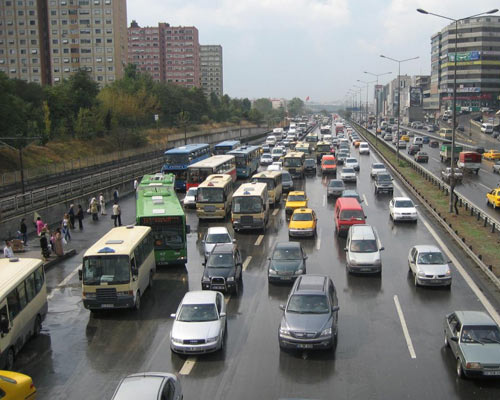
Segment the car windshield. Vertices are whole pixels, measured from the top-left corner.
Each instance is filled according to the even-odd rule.
[[[184,304],[179,312],[178,321],[187,322],[201,322],[214,321],[218,320],[218,316],[217,311],[215,304]]]
[[[311,159],[307,159],[306,161],[305,159],[305,165],[309,166],[313,166],[315,165],[315,161]]]
[[[342,181],[338,180],[332,180],[330,181],[328,186],[331,187],[343,187],[344,185]]]
[[[395,201],[395,207],[400,208],[413,208],[414,206],[413,202],[410,200],[399,200]]]
[[[423,152],[419,152],[418,155],[421,156],[427,156],[427,153]]]
[[[374,164],[373,166],[372,164],[372,169],[385,169],[385,166],[382,164]]]
[[[93,256],[84,258],[83,265],[83,285],[122,284],[129,283],[130,279],[130,272],[131,268],[128,256]]]
[[[261,158],[264,159],[272,159],[272,156],[270,154],[266,153],[264,154],[263,154]]]
[[[323,160],[323,165],[335,165],[335,161],[332,159],[325,159],[327,160]]]
[[[495,343],[500,344],[500,331],[498,327],[493,325],[489,326],[465,326],[462,328],[461,341],[463,343],[479,343],[483,344],[488,343]]]
[[[215,254],[211,254],[208,259],[207,262],[207,267],[216,268],[232,268],[234,265],[234,261],[232,253],[219,253]]]
[[[355,172],[353,168],[343,168],[342,172],[345,173],[353,173]]]
[[[295,294],[297,295],[292,295],[288,303],[287,312],[300,313],[324,314],[329,312],[328,302],[325,295],[313,295],[307,294],[299,295]]]
[[[426,252],[424,253],[419,253],[418,259],[418,263],[421,264],[445,264],[446,262],[442,253],[440,252]]]
[[[191,196],[195,197],[197,194],[197,190],[199,189],[195,188],[190,188],[187,193],[186,196]]]
[[[224,188],[204,187],[199,187],[197,194],[197,203],[220,203],[224,202]]]
[[[352,163],[356,164],[357,162],[358,161],[354,158],[347,158],[346,161],[346,163]]]
[[[272,190],[275,189],[275,183],[273,178],[257,177],[259,178],[254,178],[253,177],[252,182],[255,182],[266,183],[267,187],[268,190]]]
[[[306,200],[306,199],[305,195],[300,194],[298,195],[289,195],[287,199],[287,201],[294,202],[302,202]]]
[[[340,214],[340,219],[345,220],[355,219],[358,220],[364,220],[364,215],[362,210],[343,210]]]
[[[292,220],[295,221],[312,221],[313,219],[312,214],[310,213],[294,213],[292,217]]]
[[[208,243],[231,243],[231,238],[228,233],[209,233],[206,238],[205,242]]]
[[[370,253],[378,251],[378,248],[376,240],[352,240],[351,243],[350,247],[350,251],[354,252],[365,253]]]
[[[283,173],[282,176],[282,182],[291,182],[292,180],[291,175],[288,173]]]
[[[302,164],[302,159],[300,158],[285,158],[284,161],[284,165],[287,167],[300,167]]]
[[[241,196],[237,197],[233,197],[232,208],[233,213],[245,213],[250,214],[255,213],[259,213],[263,210],[263,205],[261,197],[257,196]]]
[[[300,252],[301,253],[299,248],[277,248],[273,253],[272,259],[275,260],[296,260],[301,258]]]
[[[356,191],[348,190],[344,190],[341,197],[347,197],[354,198],[358,199],[358,202],[360,199],[359,195]]]
[[[390,175],[380,174],[377,175],[377,180],[380,181],[387,182],[392,180]]]

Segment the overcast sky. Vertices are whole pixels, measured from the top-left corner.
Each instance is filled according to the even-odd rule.
[[[397,77],[397,64],[380,58],[380,53],[401,60],[419,55],[420,59],[402,64],[401,74],[430,74],[430,36],[446,25],[446,21],[436,17],[417,13],[415,8],[422,8],[436,13],[458,18],[485,11],[499,6],[498,0],[261,0],[127,0],[128,23],[134,18],[141,26],[153,26],[163,21],[174,25],[195,25],[200,31],[200,44],[221,44],[223,48],[224,70],[224,92],[233,97],[244,97],[255,98],[264,97],[305,98],[309,95],[311,101],[343,100],[348,90],[360,80],[369,81],[375,79],[362,71],[378,73],[392,71],[392,76]],[[379,78],[381,83],[387,83],[389,76]]]

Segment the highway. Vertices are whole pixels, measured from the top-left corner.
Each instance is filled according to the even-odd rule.
[[[228,297],[228,333],[226,349],[220,353],[193,357],[182,357],[172,354],[169,347],[170,317],[187,290],[199,290],[202,273],[201,241],[208,226],[225,225],[232,231],[230,222],[199,224],[194,211],[187,211],[191,232],[188,236],[188,263],[186,268],[160,268],[156,274],[153,289],[145,293],[139,312],[124,310],[93,314],[83,308],[77,270],[82,254],[62,263],[46,273],[50,291],[49,312],[41,335],[28,343],[19,355],[15,368],[33,377],[40,399],[109,399],[120,379],[128,374],[141,371],[165,371],[179,374],[186,399],[423,399],[498,399],[500,395],[500,380],[461,380],[456,377],[455,361],[443,344],[443,317],[453,310],[489,310],[494,318],[499,322],[500,296],[472,270],[467,260],[421,208],[417,224],[395,224],[389,220],[388,206],[390,195],[375,195],[369,173],[370,164],[378,159],[373,155],[359,157],[353,147],[351,153],[360,159],[359,180],[353,187],[361,194],[368,223],[376,227],[385,250],[382,255],[383,268],[382,277],[352,276],[345,272],[344,240],[334,236],[333,202],[326,199],[326,180],[318,174],[296,183],[308,193],[309,203],[319,217],[317,239],[301,239],[308,256],[307,273],[330,275],[336,285],[339,302],[339,338],[335,351],[305,352],[281,352],[278,345],[278,330],[281,314],[280,305],[286,301],[290,286],[268,285],[267,280],[267,258],[275,243],[289,240],[283,204],[274,210],[265,236],[258,232],[235,234],[244,260],[243,289],[238,297]],[[451,290],[432,288],[415,288],[408,271],[407,256],[409,248],[416,244],[437,244],[452,261],[453,284]],[[92,227],[92,234],[74,239],[88,246],[111,227],[111,223]],[[121,201],[125,224],[134,222],[134,197]],[[401,185],[396,181],[395,196],[405,194]]]

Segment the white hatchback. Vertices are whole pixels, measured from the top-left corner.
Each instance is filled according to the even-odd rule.
[[[359,145],[359,154],[370,154],[370,150],[369,146],[367,142],[361,142]]]
[[[417,210],[415,205],[411,199],[406,197],[396,197],[391,200],[389,205],[390,217],[394,221],[411,221],[416,222],[418,218]]]

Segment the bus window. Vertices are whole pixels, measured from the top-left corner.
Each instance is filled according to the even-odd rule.
[[[2,333],[7,333],[9,329],[10,326],[9,321],[7,310],[7,306],[5,306],[0,309],[0,329]],[[1,395],[0,398],[2,398]]]
[[[84,285],[100,285],[102,281],[111,284],[124,284],[130,282],[129,263],[129,256],[111,256],[109,257],[93,256],[84,259],[83,272],[83,281]]]
[[[7,297],[7,301],[9,312],[9,318],[12,322],[17,315],[18,315],[21,310],[17,294],[17,289],[14,289],[9,293]]]
[[[28,304],[35,296],[36,294],[35,286],[34,275],[33,274],[29,276],[28,276],[25,281],[26,287],[26,296]]]
[[[24,281],[17,286],[17,290],[19,302],[20,310],[24,309],[27,303],[26,296],[26,292],[25,285]]]
[[[34,273],[34,278],[35,288],[36,294],[39,293],[43,286],[44,282],[44,278],[43,267],[39,267]]]

